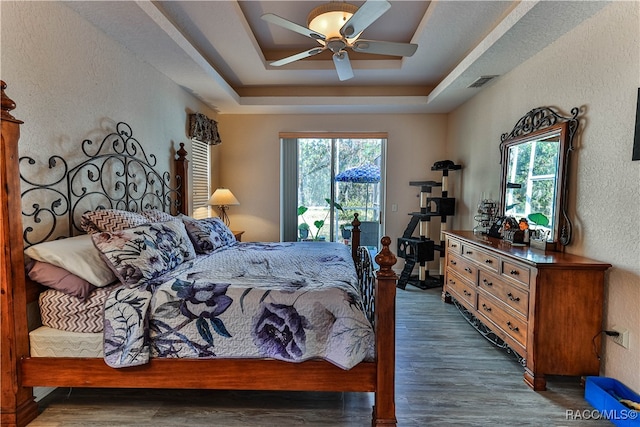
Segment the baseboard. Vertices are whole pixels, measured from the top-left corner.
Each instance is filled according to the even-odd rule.
[[[41,400],[55,390],[56,390],[56,387],[33,387],[33,391],[34,399],[37,402]]]

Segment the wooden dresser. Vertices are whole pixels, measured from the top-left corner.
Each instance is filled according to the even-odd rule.
[[[611,265],[574,255],[557,252],[546,252],[523,246],[513,246],[507,242],[468,231],[445,231],[446,269],[442,296],[446,303],[453,298],[468,311],[467,315],[486,333],[487,329],[523,359],[525,382],[535,390],[546,390],[545,375],[599,375],[600,332],[602,328],[604,281],[604,273]]]

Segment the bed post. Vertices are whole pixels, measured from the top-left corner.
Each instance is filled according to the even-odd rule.
[[[375,261],[380,267],[376,274],[377,280],[375,292],[376,366],[376,382],[375,405],[373,409],[372,426],[396,426],[397,422],[395,414],[395,304],[397,276],[392,267],[397,261],[396,257],[390,250],[391,239],[386,236],[381,239],[382,249],[375,257]]]
[[[360,227],[361,223],[358,218],[359,213],[354,213],[354,219],[351,223],[352,227],[351,240],[351,246],[352,258],[356,264],[358,261],[358,249],[360,245],[360,232],[361,234]]]
[[[0,422],[2,426],[25,426],[38,415],[38,408],[33,398],[33,389],[20,386],[19,360],[29,354],[23,245],[19,169],[18,143],[22,121],[15,119],[9,112],[15,108],[15,103],[5,95],[6,83],[0,80],[1,92],[0,189],[1,193],[0,218],[0,245],[2,249],[0,263],[2,268],[0,306],[1,325],[0,350],[1,358],[0,385],[1,389]]]
[[[189,215],[188,202],[188,165],[187,152],[184,148],[184,143],[180,142],[180,148],[176,151],[177,158],[174,159],[177,184],[180,186],[178,200],[179,204],[177,213],[181,213],[185,215]]]

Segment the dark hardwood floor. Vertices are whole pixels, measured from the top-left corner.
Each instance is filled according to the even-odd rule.
[[[454,306],[443,303],[440,299],[441,288],[423,291],[408,285],[407,290],[398,290],[396,397],[398,425],[404,427],[445,426],[610,426],[608,421],[588,419],[577,420],[567,415],[567,411],[593,410],[583,398],[584,391],[578,378],[552,377],[548,379],[548,391],[534,393],[522,380],[523,369],[513,357],[496,348],[475,331],[462,317]],[[33,427],[72,426],[221,426],[225,427],[244,426],[284,427],[289,426],[330,426],[359,427],[370,425],[372,395],[365,393],[289,393],[176,390],[68,389],[58,389],[40,402],[42,414],[29,425]]]

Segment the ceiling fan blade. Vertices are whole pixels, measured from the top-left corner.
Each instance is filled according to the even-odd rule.
[[[346,51],[342,50],[333,54],[333,61],[340,81],[342,81],[350,79],[354,77],[353,71],[350,62],[348,55]]]
[[[261,16],[261,19],[287,29],[317,40],[325,40],[326,36],[322,34],[316,32],[306,27],[300,25],[274,14],[268,13]]]
[[[386,0],[367,0],[343,26],[340,30],[341,35],[347,38],[352,38],[359,34],[386,12],[392,5]]]
[[[327,49],[324,47],[313,48],[308,50],[270,63],[271,66],[281,66],[302,59],[318,54]]]
[[[411,57],[418,48],[417,44],[380,41],[366,40],[360,39],[353,43],[352,48],[354,51],[374,54]]]

